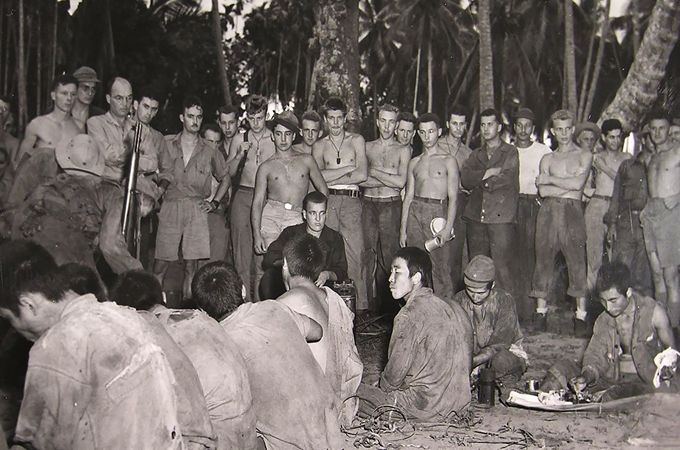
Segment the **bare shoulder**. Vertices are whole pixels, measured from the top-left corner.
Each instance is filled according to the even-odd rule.
[[[365,139],[359,134],[347,132],[345,132],[346,134],[346,140],[354,145],[365,145],[366,143]]]

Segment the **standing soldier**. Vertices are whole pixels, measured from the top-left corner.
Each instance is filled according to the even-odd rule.
[[[246,116],[250,129],[243,134],[237,134],[231,143],[229,157],[227,161],[230,176],[235,177],[234,186],[235,191],[231,207],[231,237],[235,267],[242,280],[247,292],[247,301],[257,300],[260,296],[256,285],[252,297],[250,289],[252,285],[252,275],[256,267],[261,267],[263,257],[254,253],[253,248],[253,234],[251,218],[255,181],[257,170],[262,163],[274,155],[275,149],[272,132],[266,127],[267,100],[263,97],[258,95],[251,95],[246,102]]]
[[[391,259],[399,247],[399,227],[402,203],[400,192],[405,185],[410,152],[407,146],[399,144],[395,138],[395,130],[397,123],[398,109],[391,105],[382,105],[378,111],[377,124],[380,134],[379,138],[366,144],[366,153],[368,161],[368,179],[360,185],[364,188],[362,222],[366,254],[365,275],[368,291],[369,309],[378,313],[381,307],[381,300],[390,298],[388,281]],[[375,271],[375,291],[372,288]]]
[[[623,135],[622,125],[618,119],[608,119],[603,122],[601,129],[605,150],[594,155],[592,165],[595,175],[595,191],[585,211],[586,232],[587,268],[588,288],[593,289],[599,268],[602,264],[603,250],[607,229],[603,219],[609,208],[617,171],[622,162],[631,158],[630,154],[621,151]]]
[[[427,240],[433,239],[432,221],[438,218],[444,220],[444,226],[434,234],[440,245],[431,250],[433,290],[439,298],[452,298],[454,293],[450,272],[453,244],[451,240],[454,234],[454,223],[457,205],[457,194],[459,183],[459,170],[455,159],[438,144],[442,130],[439,116],[427,112],[418,118],[418,132],[423,144],[423,153],[409,161],[405,196],[402,208],[400,236],[400,247],[406,246],[423,248]]]
[[[355,282],[357,310],[368,310],[367,291],[363,273],[364,257],[364,243],[362,225],[362,208],[359,196],[359,185],[368,179],[368,167],[365,141],[362,136],[345,131],[347,107],[340,98],[332,97],[324,103],[324,116],[329,129],[329,135],[317,141],[314,145],[312,154],[322,172],[329,189],[327,224],[341,233],[346,241],[346,249],[349,277]]]
[[[554,260],[557,252],[561,251],[565,257],[569,274],[569,286],[567,294],[575,298],[576,304],[574,331],[576,337],[588,337],[586,298],[586,265],[584,248],[585,240],[585,224],[581,202],[582,192],[591,167],[592,154],[574,144],[572,137],[574,130],[572,112],[560,109],[551,116],[551,132],[555,137],[559,145],[555,152],[547,154],[541,159],[539,176],[536,181],[540,195],[544,200],[537,217],[536,236],[536,263],[530,296],[536,299],[536,311],[533,316],[533,326],[536,331],[547,331],[547,297],[553,276]]]
[[[441,146],[449,152],[456,160],[459,169],[462,168],[472,151],[463,141],[463,137],[467,129],[467,111],[462,105],[454,105],[450,108],[448,123],[448,133],[442,140]],[[462,269],[463,257],[465,246],[465,239],[467,234],[465,221],[463,219],[463,214],[467,205],[469,195],[469,191],[465,190],[459,181],[458,198],[455,223],[454,228],[459,238],[454,240],[453,245],[453,252],[451,274],[455,292],[462,287]]]
[[[194,97],[187,97],[183,103],[183,113],[179,116],[184,128],[179,134],[166,137],[167,145],[160,161],[160,187],[163,192],[163,203],[159,215],[154,272],[162,286],[170,262],[178,260],[178,251],[181,242],[184,267],[183,293],[185,301],[191,297],[191,281],[199,265],[199,260],[207,260],[210,256],[210,240],[208,222],[208,214],[216,209],[230,187],[230,179],[227,175],[227,168],[225,160],[215,148],[211,147],[198,135],[203,117],[203,111],[200,100]],[[212,202],[205,201],[211,194],[211,175],[221,182]]]
[[[470,259],[479,254],[487,255],[494,260],[498,274],[496,279],[500,287],[515,297],[515,264],[513,260],[516,251],[515,236],[515,224],[519,191],[519,160],[517,148],[502,141],[500,135],[502,125],[500,113],[493,109],[486,109],[480,114],[481,132],[483,139],[483,145],[471,154],[461,170],[461,179],[463,187],[471,191],[470,197],[463,217],[467,222],[467,239]]]
[[[539,207],[538,191],[536,183],[540,168],[540,162],[543,156],[552,152],[549,148],[541,143],[532,141],[535,119],[533,112],[527,108],[519,108],[515,115],[515,139],[514,143],[519,153],[519,195],[517,215],[517,229],[518,263],[520,267],[520,278],[518,282],[517,312],[521,321],[529,320],[533,311],[533,302],[528,298],[536,261],[535,241],[536,231],[536,224]]]
[[[316,111],[306,111],[301,118],[301,122],[302,126],[300,130],[300,134],[302,138],[302,142],[298,144],[293,145],[293,150],[303,153],[312,154],[313,145],[317,142],[321,135],[323,127],[322,118]]]

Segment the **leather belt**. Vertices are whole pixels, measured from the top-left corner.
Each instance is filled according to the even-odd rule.
[[[595,194],[591,196],[593,197],[591,198],[604,200],[608,201],[611,201],[611,196],[607,196],[598,194]]]
[[[401,200],[401,196],[381,197],[369,197],[364,195],[363,198],[365,201],[381,203],[386,203]]]
[[[240,186],[239,184],[238,190],[240,190],[248,192],[254,192],[254,188],[252,187],[244,186]]]
[[[329,195],[337,195],[348,196],[352,198],[358,198],[360,194],[358,190],[346,189],[330,189],[329,187]]]
[[[443,204],[448,202],[448,199],[438,199],[428,198],[424,197],[414,196],[414,200],[420,201],[421,202],[437,204]]]

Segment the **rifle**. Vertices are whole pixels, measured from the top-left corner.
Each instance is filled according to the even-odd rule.
[[[140,148],[142,137],[142,126],[141,122],[137,122],[134,126],[134,136],[132,144],[132,149],[127,180],[126,185],[122,219],[122,232],[127,243],[128,249],[132,255],[139,259],[140,221],[138,199],[136,193],[136,187],[139,163]]]

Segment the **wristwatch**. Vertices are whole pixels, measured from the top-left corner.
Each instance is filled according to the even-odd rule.
[[[217,209],[219,208],[219,204],[221,203],[217,202],[219,201],[213,200],[209,203],[215,208],[213,209]]]

